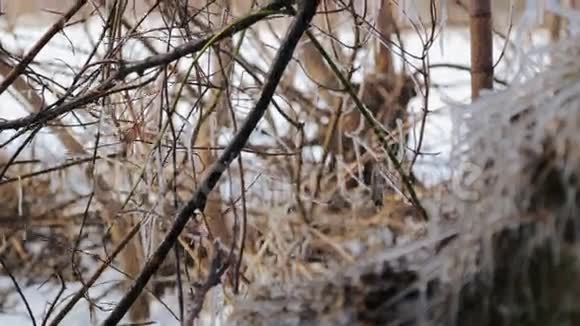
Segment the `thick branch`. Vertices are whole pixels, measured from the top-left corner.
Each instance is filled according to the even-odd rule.
[[[259,99],[245,122],[239,130],[234,138],[217,160],[210,168],[199,187],[188,202],[179,211],[170,230],[154,253],[148,261],[128,291],[115,308],[109,317],[105,320],[104,326],[115,325],[119,322],[142,291],[152,276],[157,270],[177,240],[180,234],[189,220],[196,212],[204,209],[209,192],[215,187],[224,171],[239,154],[268,107],[283,73],[290,61],[300,39],[308,27],[315,13],[319,0],[303,0],[301,6],[300,11],[294,20],[277,54]]]

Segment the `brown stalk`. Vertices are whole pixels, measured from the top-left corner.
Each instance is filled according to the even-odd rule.
[[[471,60],[471,77],[472,99],[478,98],[482,89],[493,89],[493,74],[494,76],[493,59],[492,26],[491,0],[471,0],[469,9],[470,17]]]

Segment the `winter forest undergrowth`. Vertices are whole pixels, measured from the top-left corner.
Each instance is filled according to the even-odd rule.
[[[231,1],[173,0],[39,1],[3,2],[0,26],[0,324],[25,325],[556,325],[580,324],[579,216],[580,132],[580,4],[573,0],[494,0],[488,13],[483,1],[419,0]]]

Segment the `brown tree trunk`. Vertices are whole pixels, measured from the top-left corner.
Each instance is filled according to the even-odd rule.
[[[482,89],[493,89],[493,53],[492,30],[491,0],[471,0],[469,9],[470,13],[470,27],[471,49],[471,75],[472,97],[474,99],[478,97]]]

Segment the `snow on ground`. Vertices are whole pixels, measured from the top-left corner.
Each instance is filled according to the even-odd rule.
[[[8,277],[0,277],[0,291],[11,293],[6,304],[7,309],[0,312],[0,325],[23,326],[31,325],[30,319],[22,300],[18,294],[13,290],[13,285]],[[44,285],[34,285],[23,288],[23,293],[32,309],[36,320],[40,326],[43,317],[60,289],[51,283]],[[89,313],[89,304],[87,300],[82,299],[73,309],[62,322],[62,325],[86,325],[97,324],[102,321],[108,315],[108,311],[102,311],[98,309],[94,309],[95,314],[92,317]],[[153,320],[159,325],[178,325],[178,321],[172,316],[176,314],[177,301],[175,295],[167,295],[162,299],[164,304],[172,308],[173,314],[169,312],[163,305],[157,302],[153,304],[152,311]],[[114,284],[112,282],[118,282],[122,280],[119,274],[110,270],[103,274],[97,283],[93,286],[89,292],[89,297],[94,299],[99,297]],[[106,309],[112,309],[116,300],[120,299],[120,293],[114,293],[105,297],[106,299],[99,300],[99,306]],[[80,288],[80,284],[71,284],[69,283],[61,298],[66,298],[71,296]],[[63,304],[55,306],[56,311],[63,307]],[[21,287],[25,280],[19,280]],[[104,304],[107,302],[111,304]]]

